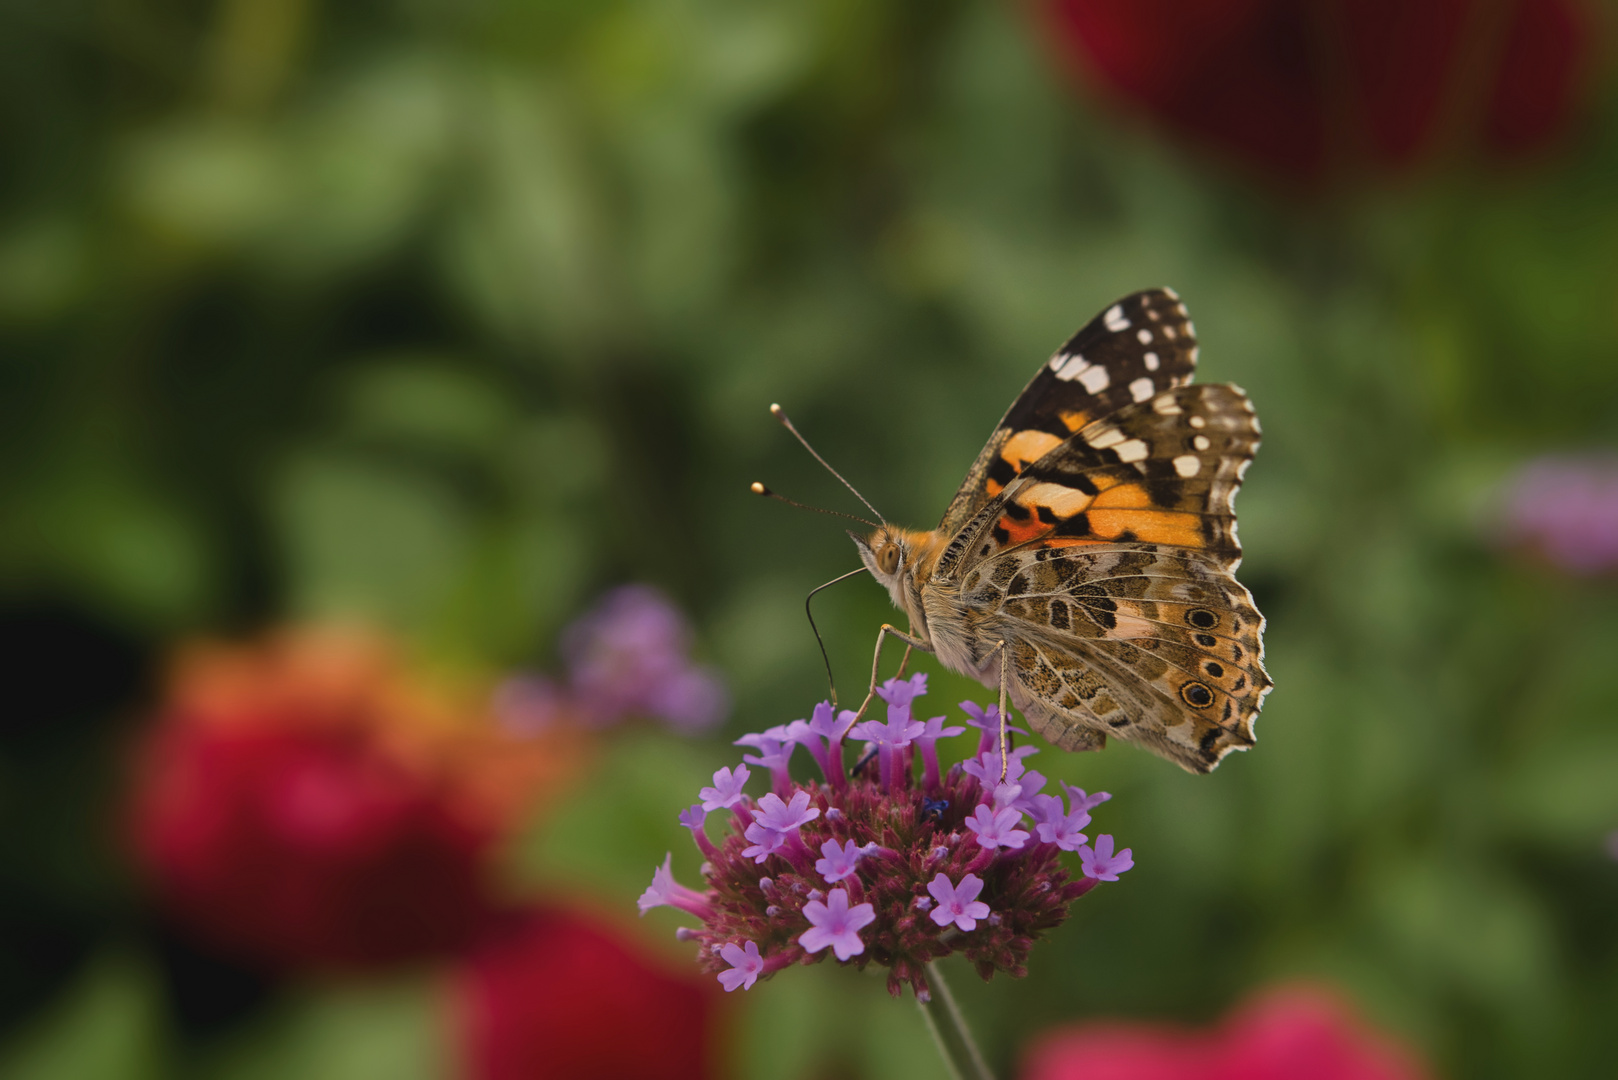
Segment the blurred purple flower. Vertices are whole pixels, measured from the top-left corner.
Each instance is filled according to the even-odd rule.
[[[1502,540],[1535,551],[1560,569],[1573,574],[1592,575],[1618,571],[1618,453],[1542,457],[1523,465],[1506,484],[1501,509]]]
[[[515,731],[541,730],[565,715],[588,726],[607,727],[634,715],[656,719],[685,734],[706,731],[721,721],[729,708],[728,692],[714,670],[694,664],[689,655],[691,632],[687,620],[663,593],[646,585],[626,585],[607,592],[595,607],[564,630],[560,648],[568,673],[564,685],[540,675],[522,673],[509,678],[496,692],[495,708],[505,724]]]

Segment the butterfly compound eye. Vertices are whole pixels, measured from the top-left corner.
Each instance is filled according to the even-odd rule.
[[[900,553],[897,545],[890,543],[882,548],[876,555],[876,560],[879,568],[885,575],[890,575],[896,572],[900,561]]]

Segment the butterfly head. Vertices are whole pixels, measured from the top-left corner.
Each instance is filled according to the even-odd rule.
[[[896,606],[911,616],[913,620],[922,620],[919,582],[925,575],[917,572],[929,563],[929,556],[934,555],[934,534],[914,532],[883,524],[866,537],[850,531],[862,560],[872,576],[888,590]]]

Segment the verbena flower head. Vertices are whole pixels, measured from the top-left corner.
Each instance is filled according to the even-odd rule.
[[[976,753],[943,769],[937,744],[967,733],[967,727],[913,716],[914,704],[926,693],[925,675],[885,682],[879,691],[888,715],[855,725],[855,713],[818,704],[811,717],[736,740],[753,751],[745,760],[770,776],[770,790],[756,797],[743,791],[751,772],[745,765],[720,769],[680,816],[703,855],[704,889],[687,888],[674,880],[667,859],[640,901],[641,911],[673,905],[699,921],[678,935],[700,943],[698,962],[728,990],[747,989],[786,966],[819,962],[827,957],[860,969],[874,962],[889,969],[888,986],[896,996],[908,982],[918,997],[927,998],[926,963],[962,952],[986,980],[997,970],[1021,977],[1032,942],[1065,919],[1071,904],[1101,881],[1114,881],[1134,864],[1130,849],[1117,850],[1110,834],[1087,840],[1091,812],[1109,797],[1064,786],[1064,796],[1042,792],[1046,780],[1024,764],[1036,748],[1019,746],[1002,757],[995,745],[998,713],[966,703]],[[787,771],[795,747],[805,747],[822,776],[800,783]],[[712,812],[729,816],[730,827],[723,839],[710,838],[705,823]],[[842,744],[849,735],[867,744],[849,771]]]

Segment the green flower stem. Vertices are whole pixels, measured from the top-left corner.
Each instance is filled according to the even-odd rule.
[[[927,963],[927,980],[931,990],[930,1000],[918,1002],[952,1080],[994,1080],[968,1029],[963,1016],[949,989],[937,961]]]

